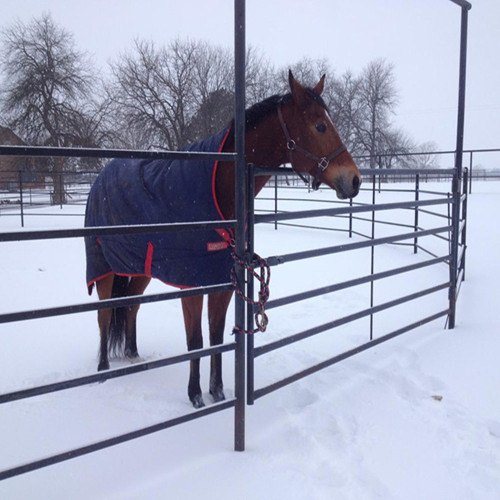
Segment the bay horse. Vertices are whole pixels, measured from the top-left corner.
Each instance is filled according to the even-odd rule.
[[[102,171],[93,186],[87,202],[85,225],[90,227],[117,224],[145,224],[171,221],[170,212],[180,211],[181,221],[226,220],[235,218],[235,174],[234,161],[208,162],[208,169],[199,169],[193,174],[187,165],[161,160],[112,160]],[[342,142],[329,115],[327,107],[321,96],[324,88],[325,74],[313,88],[302,86],[289,71],[290,93],[272,96],[245,110],[245,162],[276,169],[288,162],[299,176],[311,176],[314,190],[322,183],[332,188],[340,199],[353,198],[358,194],[361,182],[360,173],[352,157]],[[103,237],[86,237],[87,267],[87,281],[90,294],[95,283],[99,300],[143,294],[153,276],[176,286],[196,286],[227,282],[232,262],[229,246],[230,230],[203,231],[201,245],[186,232],[172,232],[153,235],[130,235]],[[108,355],[118,344],[127,358],[133,361],[139,359],[136,338],[136,321],[139,305],[123,308],[123,319],[120,323],[118,312],[108,308],[98,311],[100,342],[98,371],[109,369]],[[203,295],[181,298],[188,350],[203,348],[202,323]],[[222,344],[227,311],[233,291],[208,294],[208,314],[210,345]],[[192,150],[215,150],[234,153],[235,143],[232,125],[209,140],[210,147],[204,142],[186,148]],[[214,403],[224,400],[221,354],[212,355],[209,388]],[[204,406],[200,382],[200,359],[190,361],[188,397],[196,409]],[[173,176],[175,170],[188,181],[188,193],[179,194],[180,188]],[[259,193],[270,177],[256,177],[255,194]],[[131,250],[139,250],[139,264],[129,267],[133,258]],[[209,198],[209,208],[203,209],[197,197]],[[203,195],[192,194],[199,183],[203,191]],[[109,208],[114,214],[103,220],[103,215]],[[202,261],[201,251],[206,251],[209,261]],[[184,199],[188,199],[188,208],[179,208]],[[180,235],[178,240],[166,235]],[[110,242],[118,241],[116,249]],[[188,213],[194,206],[194,213]]]

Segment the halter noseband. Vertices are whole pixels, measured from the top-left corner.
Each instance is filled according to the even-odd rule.
[[[313,190],[317,190],[321,184],[320,177],[323,172],[328,168],[330,161],[334,159],[344,152],[346,148],[344,145],[335,150],[326,157],[319,157],[306,150],[297,144],[291,137],[284,121],[281,109],[281,104],[278,107],[278,117],[287,141],[286,145],[290,155],[290,161],[292,168],[307,185],[309,183],[306,178],[300,172],[296,170],[293,164],[293,152],[296,151],[302,154],[308,158],[316,162],[318,167],[311,186]]]

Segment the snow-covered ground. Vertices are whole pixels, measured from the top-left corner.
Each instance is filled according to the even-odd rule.
[[[467,275],[460,294],[456,329],[446,331],[443,318],[311,376],[263,398],[247,409],[246,452],[233,452],[233,410],[229,410],[137,440],[41,470],[0,482],[0,499],[170,498],[238,499],[500,499],[500,331],[497,315],[500,299],[498,250],[500,241],[497,218],[500,208],[500,183],[476,183],[469,201]],[[190,411],[186,392],[188,366],[175,366],[0,406],[0,470],[153,424]],[[95,312],[0,326],[0,394],[95,372],[98,337]],[[0,244],[0,313],[87,301],[82,239]],[[368,340],[368,318],[256,359],[256,384],[259,388]],[[255,339],[259,345],[370,306],[369,284],[271,311],[268,331]],[[273,298],[367,274],[371,270],[369,249],[273,267],[271,289]],[[185,352],[182,314],[178,302],[144,305],[140,313],[138,342],[141,355],[147,360]],[[257,251],[264,256],[351,241],[345,233],[268,225],[257,227]],[[375,304],[448,281],[448,270],[444,264],[375,283]],[[375,316],[374,335],[382,335],[447,307],[446,290]],[[82,206],[62,209],[76,217],[50,217],[58,208],[32,210],[26,217],[26,228],[82,226]],[[421,251],[415,256],[411,248],[392,245],[375,249],[375,272],[429,258]],[[280,201],[280,209],[324,207],[313,200],[332,196],[328,191],[307,195],[309,202]],[[232,355],[224,355],[224,376],[227,396],[233,396]],[[447,252],[446,242],[430,237],[420,243],[441,256]],[[392,214],[380,214],[379,219],[413,223],[413,212],[402,211]],[[0,231],[19,229],[19,216],[0,215]],[[445,220],[421,214],[420,224],[425,228],[447,224]],[[411,199],[412,194],[382,193],[377,202]],[[348,227],[346,218],[314,221],[332,227]],[[208,361],[203,362],[202,385],[208,403]],[[378,225],[377,236],[408,230]],[[354,229],[370,234],[369,224],[355,220]],[[154,283],[149,291],[165,291],[163,284]],[[442,191],[448,187],[441,183],[425,187]],[[297,197],[297,191],[282,191],[282,197]],[[371,195],[366,191],[359,198],[368,203]],[[272,206],[272,202],[261,201],[259,207]],[[232,325],[231,307],[227,330]]]

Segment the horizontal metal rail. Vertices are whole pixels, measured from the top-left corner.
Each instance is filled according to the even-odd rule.
[[[234,286],[230,283],[205,286],[160,293],[156,294],[130,296],[123,298],[114,298],[86,303],[23,311],[0,314],[0,324],[18,321],[37,319],[92,311],[97,310],[110,308],[127,307],[132,305],[150,303],[198,295],[222,292],[232,290]]]
[[[179,355],[141,363],[136,363],[126,367],[98,372],[94,374],[44,385],[16,391],[0,395],[0,404],[38,396],[45,394],[91,384],[97,382],[103,382],[107,380],[160,368],[203,357],[226,352],[234,351],[236,344],[234,343],[220,345],[192,351]]]
[[[365,222],[373,223],[383,225],[406,228],[412,228],[415,226],[412,224],[400,223],[389,221],[388,221],[377,219],[372,220],[371,218],[361,217],[353,217],[353,220],[357,220]],[[345,230],[348,231],[348,229]]]
[[[421,246],[419,243],[416,247],[420,250],[429,255],[437,259],[438,255]],[[449,264],[449,259],[448,259],[444,261],[446,262],[445,263]]]
[[[20,241],[79,237],[130,234],[139,234],[161,232],[202,230],[235,227],[236,220],[228,220],[226,221],[209,221],[170,223],[130,225],[101,226],[71,229],[41,230],[5,232],[0,233],[0,242],[7,241]]]
[[[449,216],[445,214],[441,214],[437,212],[435,212],[428,210],[423,209],[419,209],[419,212],[422,213],[433,216],[441,218],[449,219]]]
[[[353,250],[371,247],[403,240],[422,237],[441,233],[451,231],[451,226],[445,226],[428,230],[417,231],[386,237],[379,238],[371,240],[339,245],[304,251],[268,257],[266,260],[270,266],[278,265],[289,262],[310,258],[322,256]]]
[[[359,169],[362,176],[372,176],[395,177],[403,175],[412,176],[419,174],[423,174],[447,176],[453,175],[455,169]],[[255,171],[254,176],[274,176],[278,177],[287,176],[297,176],[296,172],[291,168],[287,167],[283,167],[278,169],[263,167],[255,165],[254,167]],[[411,156],[411,153],[408,153],[404,156]],[[397,156],[395,153],[389,156]],[[420,153],[415,153],[415,155],[422,154]]]
[[[280,226],[293,227],[299,228],[312,229],[326,231],[345,232],[349,232],[349,229],[341,228],[335,228],[318,226],[314,226],[302,224],[296,224],[292,223],[280,222],[279,224]],[[267,222],[266,224],[271,224],[271,222]]]
[[[277,390],[335,364],[367,350],[423,325],[431,322],[448,315],[449,310],[447,309],[437,313],[401,328],[383,336],[344,352],[329,359],[279,381],[262,388],[254,391],[254,399],[256,400]]]
[[[422,189],[419,188],[418,190],[420,194],[435,195],[445,195],[452,194],[448,191],[434,191],[430,190]],[[414,192],[415,190],[416,189],[411,190]]]
[[[269,222],[327,216],[334,216],[344,214],[383,211],[398,209],[403,209],[414,208],[423,206],[444,205],[453,203],[453,200],[449,198],[441,198],[430,200],[415,200],[404,202],[397,202],[391,203],[363,205],[340,207],[325,209],[317,209],[294,212],[279,213],[281,214],[272,213],[261,215],[255,215],[255,223]]]
[[[319,288],[268,301],[266,305],[266,310],[292,304],[301,301],[306,300],[330,293],[372,282],[382,279],[398,275],[432,266],[445,261],[451,257],[448,255],[429,260],[372,274]]]
[[[214,404],[175,418],[134,431],[101,441],[95,443],[58,454],[50,457],[35,461],[9,469],[0,472],[0,480],[6,479],[75,458],[123,443],[135,439],[149,435],[183,423],[234,407],[236,403],[236,399],[231,399],[223,402]]]
[[[317,326],[296,334],[254,348],[254,358],[264,354],[313,336],[318,334],[363,318],[388,309],[433,293],[449,288],[451,283],[447,282],[439,285],[392,300],[357,312]]]
[[[212,160],[227,161],[236,159],[236,153],[208,152],[184,151],[162,151],[140,150],[114,149],[82,148],[60,147],[20,146],[8,146],[0,145],[0,156],[18,156],[41,157],[49,157],[78,158],[82,157],[89,158],[111,158],[134,159],[159,159]]]

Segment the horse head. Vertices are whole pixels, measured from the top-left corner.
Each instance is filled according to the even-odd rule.
[[[324,88],[325,76],[324,74],[314,88],[305,88],[296,80],[290,70],[289,74],[290,94],[278,108],[278,114],[283,131],[285,135],[289,158],[293,169],[302,177],[307,173],[313,178],[312,187],[316,190],[322,182],[334,189],[340,199],[354,198],[358,193],[361,183],[361,176],[356,164],[340,138],[338,133],[329,114],[327,106],[321,97]]]

